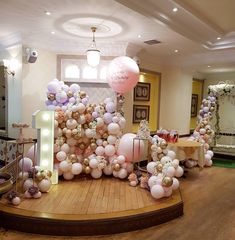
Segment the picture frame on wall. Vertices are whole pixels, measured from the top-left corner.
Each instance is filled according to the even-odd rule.
[[[145,120],[149,121],[149,114],[150,106],[146,105],[133,105],[133,123],[140,123],[141,120]]]
[[[197,116],[198,102],[198,94],[192,94],[191,107],[191,117],[196,117]]]
[[[135,88],[134,89],[134,101],[148,101],[150,100],[150,96],[151,84],[149,83],[138,82]]]

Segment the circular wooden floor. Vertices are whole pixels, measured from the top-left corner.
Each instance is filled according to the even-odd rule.
[[[21,231],[43,234],[56,235],[99,235],[117,233],[141,229],[152,226],[177,218],[183,214],[183,204],[180,192],[176,190],[171,197],[158,200],[153,199],[148,191],[139,187],[133,187],[129,186],[128,182],[113,178],[103,178],[98,180],[79,178],[72,181],[60,181],[58,185],[53,185],[49,193],[45,194],[39,199],[23,199],[22,203],[16,207],[8,204],[3,197],[0,202],[0,226]]]

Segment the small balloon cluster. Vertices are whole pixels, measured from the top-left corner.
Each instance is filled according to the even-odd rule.
[[[192,135],[193,136],[190,136],[188,140],[192,141],[196,141],[201,143],[204,144],[205,162],[205,166],[210,166],[213,164],[212,160],[213,154],[214,156],[213,151],[209,150],[209,144],[211,143],[214,136],[214,132],[211,126],[211,121],[213,117],[213,112],[215,111],[216,107],[216,97],[212,92],[207,98],[202,100],[201,109],[199,110],[198,123]],[[197,165],[196,161],[188,160],[185,162],[186,167],[191,168]]]
[[[183,168],[179,164],[179,160],[175,158],[176,156],[175,152],[166,148],[168,144],[165,139],[163,139],[155,135],[151,140],[152,145],[151,146],[151,151],[152,161],[148,163],[147,167],[147,171],[149,174],[148,185],[150,189],[151,194],[155,199],[159,199],[163,197],[168,197],[172,195],[172,191],[177,189],[179,186],[179,180],[175,177],[181,177],[183,174]]]
[[[16,206],[20,204],[21,202],[20,196],[19,196],[18,192],[14,191],[16,190],[12,190],[8,192],[6,196],[7,199],[9,203],[10,203]]]
[[[23,189],[25,192],[24,194],[26,198],[39,198],[41,197],[41,193],[48,192],[52,184],[50,179],[52,175],[51,171],[47,170],[43,170],[39,167],[37,166],[33,166],[33,163],[31,159],[27,157],[23,157],[19,162],[19,166],[20,170],[19,175],[19,179],[24,182],[22,182]]]
[[[68,86],[62,82],[55,79],[48,84],[47,89],[47,95],[48,99],[46,102],[48,109],[55,110],[55,143],[54,148],[56,165],[59,171],[59,175],[63,176],[64,179],[69,180],[73,179],[75,175],[78,175],[82,173],[89,174],[94,178],[100,178],[102,174],[115,176],[122,179],[126,178],[133,169],[132,159],[133,139],[136,135],[130,133],[122,136],[122,130],[124,129],[126,121],[120,112],[116,112],[116,105],[112,99],[106,98],[103,103],[97,104],[88,104],[89,97],[85,92],[81,91],[78,84],[74,84]]]

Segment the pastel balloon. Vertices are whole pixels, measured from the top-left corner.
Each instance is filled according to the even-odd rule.
[[[33,145],[29,148],[29,149],[26,155],[26,157],[30,158],[32,160],[36,163],[37,163],[37,144]],[[34,148],[35,145],[35,150]]]
[[[121,56],[114,59],[113,59],[109,65],[108,70],[108,78],[107,76],[108,83],[113,90],[119,93],[124,93],[128,92],[134,88],[137,83],[139,79],[139,70],[138,66],[134,60],[130,58],[125,56]]]
[[[167,155],[168,156],[172,159],[175,159],[176,155],[176,153],[174,151],[170,150],[168,150]]]
[[[77,175],[81,173],[83,168],[81,163],[73,163],[72,165],[71,172],[72,174]]]
[[[56,154],[56,158],[58,161],[62,161],[66,160],[67,156],[66,152],[62,151],[60,151]]]
[[[121,155],[120,154],[117,158],[117,163],[122,164],[125,162],[125,156]]]
[[[108,133],[110,134],[117,135],[119,133],[120,129],[119,125],[116,123],[110,123],[108,126]]]
[[[118,173],[118,177],[121,179],[125,179],[126,178],[128,174],[127,170],[122,168],[123,169],[120,169]]]
[[[109,144],[113,144],[114,145],[116,143],[117,139],[117,137],[112,135],[109,135],[107,139],[107,141]]]
[[[52,81],[48,83],[47,88],[50,93],[55,93],[53,94],[57,93],[60,88],[59,84],[57,83],[59,82],[53,81]]]
[[[184,171],[182,167],[178,166],[175,170],[175,176],[177,177],[181,177],[183,175]]]
[[[111,123],[112,121],[113,115],[111,113],[107,112],[106,112],[103,117],[104,118],[104,122],[107,124]]]
[[[113,171],[112,167],[109,163],[109,165],[105,166],[103,170],[104,174],[107,175],[111,175]]]
[[[70,170],[72,166],[72,164],[70,164],[66,161],[62,161],[61,163],[60,161],[59,168],[60,170],[64,172],[66,172]]]
[[[116,150],[114,146],[109,144],[105,146],[105,155],[108,156],[113,156],[115,154]]]
[[[134,140],[135,137],[136,139],[136,134],[131,133],[127,133],[122,136],[119,143],[117,152],[119,156],[120,155],[124,155],[126,157],[126,161],[131,162],[135,162],[140,160],[140,156],[141,156],[144,150],[144,144],[143,140]]]
[[[158,179],[156,176],[151,176],[148,180],[148,185],[151,189],[155,184],[156,186]]]
[[[151,194],[155,199],[159,199],[163,197],[165,192],[164,191],[163,187],[159,185],[154,185],[151,189]]]
[[[22,158],[19,162],[19,167],[23,172],[27,172],[28,171],[32,168],[33,164],[32,160],[29,158],[26,157]]]
[[[72,129],[76,128],[78,124],[76,120],[74,119],[68,119],[66,123],[66,125],[68,129]]]
[[[60,103],[65,103],[66,102],[68,97],[67,96],[66,92],[65,91],[61,91],[57,93],[56,94],[56,101]]]
[[[107,112],[110,113],[116,112],[115,111],[116,107],[114,103],[113,102],[109,102],[105,105],[107,106],[105,107]]]
[[[74,176],[69,170],[68,172],[64,172],[63,175],[64,179],[67,180],[71,180],[75,177]]]
[[[177,178],[173,178],[173,180],[172,189],[175,190],[179,188],[179,182]]]
[[[72,84],[70,87],[70,91],[73,93],[79,92],[80,90],[80,86],[77,84]]]
[[[48,179],[43,179],[38,183],[38,187],[41,192],[48,192],[52,184],[50,180]]]
[[[96,158],[91,158],[89,162],[89,165],[92,169],[93,167],[93,169],[98,167],[98,162]]]
[[[103,156],[105,151],[103,146],[98,146],[95,151],[96,155],[99,156]]]
[[[155,170],[155,168],[157,165],[157,163],[152,161],[153,162],[149,162],[147,165],[147,171],[152,174],[154,174]]]
[[[96,179],[100,178],[102,175],[102,170],[99,170],[97,167],[96,169],[92,169],[91,174],[92,177]]]

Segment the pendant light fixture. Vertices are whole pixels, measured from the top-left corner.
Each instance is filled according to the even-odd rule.
[[[90,66],[95,67],[99,64],[100,60],[100,52],[96,47],[95,37],[95,33],[97,29],[96,27],[91,27],[92,34],[93,34],[91,47],[86,52],[87,58],[87,62]]]

